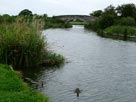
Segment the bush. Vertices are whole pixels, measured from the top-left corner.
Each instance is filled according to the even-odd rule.
[[[119,34],[125,34],[125,33],[129,36],[136,36],[136,28],[135,27],[123,26],[112,26],[107,28],[104,30],[104,31],[110,34],[114,33]]]
[[[42,65],[47,66],[58,66],[65,61],[65,59],[62,55],[53,53],[54,52],[47,51],[45,55],[44,54],[44,59],[41,63]]]
[[[114,24],[114,21],[115,17],[114,16],[109,14],[107,14],[103,15],[99,20],[99,23],[100,29],[104,29]]]
[[[114,16],[109,14],[105,14],[103,15],[99,18],[87,25],[84,27],[90,28],[96,31],[98,31],[100,29],[104,29],[114,24]]]
[[[134,18],[130,17],[123,17],[117,20],[115,20],[115,25],[130,26],[135,26],[136,25],[135,20]]]
[[[100,23],[99,25],[100,19],[98,19],[84,26],[87,27],[85,28],[91,29],[95,31],[98,31],[96,30],[100,29]]]

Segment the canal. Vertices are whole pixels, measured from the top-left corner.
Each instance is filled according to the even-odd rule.
[[[83,26],[73,26],[73,28],[63,29],[50,29],[43,31],[43,35],[45,35],[48,43],[49,50],[50,50],[63,55],[66,59],[66,63],[58,68],[42,68],[39,70],[30,71],[27,73],[29,77],[36,81],[43,81],[44,85],[43,87],[39,87],[38,90],[45,94],[47,94],[50,98],[50,102],[134,102],[136,99],[136,47],[136,43],[118,40],[115,40],[99,37],[95,32],[86,30]],[[79,88],[81,91],[78,98],[74,92],[75,88]]]

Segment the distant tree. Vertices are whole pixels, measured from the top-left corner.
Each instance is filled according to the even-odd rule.
[[[136,8],[135,4],[124,4],[122,5],[117,7],[117,11],[118,15],[120,15],[122,17],[132,17],[136,19]]]
[[[114,16],[110,14],[105,14],[103,15],[94,21],[87,25],[87,27],[93,29],[93,30],[97,30],[97,31],[101,29],[102,30],[108,27],[113,25],[114,23]]]
[[[111,5],[108,6],[108,7],[104,9],[104,14],[109,14],[115,16],[117,15],[115,7]]]
[[[7,14],[5,14],[1,16],[1,21],[5,23],[10,23],[14,22],[15,17],[11,16]]]
[[[22,10],[19,14],[19,16],[32,16],[33,14],[31,13],[33,12],[27,9]]]
[[[93,11],[95,12],[91,13],[91,15],[95,16],[94,15],[99,17],[99,18],[92,22],[88,25],[87,26],[88,28],[92,28],[94,30],[102,30],[109,27],[113,25],[129,26],[136,26],[136,8],[135,4],[124,4],[120,6],[119,5],[116,9],[114,6],[110,5],[107,8],[106,7],[102,13],[101,10]]]
[[[2,23],[2,16],[0,14],[0,23]]]
[[[46,18],[49,16],[46,14],[42,15]]]
[[[101,10],[97,10],[90,14],[91,16],[100,17],[103,13],[103,11]]]

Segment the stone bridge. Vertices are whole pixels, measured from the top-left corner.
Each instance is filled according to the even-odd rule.
[[[96,20],[96,17],[85,15],[62,15],[58,16],[55,16],[53,17],[61,20],[65,22],[66,23],[74,21],[80,21],[86,23],[86,24],[95,20]]]

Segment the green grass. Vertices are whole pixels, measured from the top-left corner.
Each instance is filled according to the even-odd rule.
[[[71,21],[73,22],[68,22],[72,25],[85,25],[87,23],[83,22]]]
[[[125,33],[129,36],[136,36],[136,27],[130,26],[113,26],[106,28],[104,31],[110,34],[114,33],[119,34],[125,34]]]
[[[40,93],[31,89],[18,77],[17,76],[15,73],[16,72],[11,71],[9,67],[6,65],[4,65],[0,64],[0,102],[48,102],[48,98]]]

